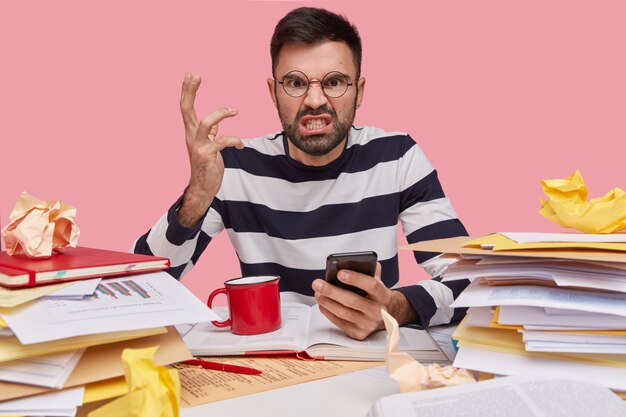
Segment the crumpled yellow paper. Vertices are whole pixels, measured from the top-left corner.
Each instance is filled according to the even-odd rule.
[[[20,196],[10,216],[10,222],[2,231],[8,255],[24,255],[35,258],[50,257],[53,252],[62,253],[66,246],[76,247],[79,235],[79,230],[76,224],[76,208],[59,201],[40,200],[24,191]]]
[[[180,382],[177,370],[154,364],[154,355],[158,346],[140,349],[125,349],[122,354],[126,381],[129,388],[129,393],[112,401],[89,413],[87,417],[178,417],[180,405]]]
[[[451,366],[441,366],[437,364],[432,364],[425,366],[405,352],[398,352],[398,347],[400,336],[398,323],[390,314],[383,310],[381,311],[387,334],[386,361],[389,375],[399,383],[400,392],[407,392],[424,390],[434,388],[459,385],[467,383],[476,382],[474,378],[468,370],[455,368]]]
[[[588,191],[580,172],[576,170],[570,177],[563,179],[542,180],[541,182],[544,193],[548,196],[549,200],[540,199],[542,206],[539,213],[548,219],[564,227],[571,228],[587,233],[614,233],[626,228],[626,194],[621,188],[614,188],[602,197],[593,199],[587,202]]]

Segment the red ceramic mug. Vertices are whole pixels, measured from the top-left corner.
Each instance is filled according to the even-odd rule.
[[[207,306],[211,309],[214,298],[220,294],[226,294],[228,300],[229,318],[223,321],[212,321],[211,323],[217,327],[231,327],[231,332],[240,335],[250,335],[266,333],[279,329],[281,325],[281,315],[279,285],[279,276],[249,276],[226,281],[223,288],[216,289],[210,295],[207,302]]]

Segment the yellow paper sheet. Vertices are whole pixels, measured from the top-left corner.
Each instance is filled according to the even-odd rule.
[[[562,249],[538,250],[533,249],[502,251],[495,251],[484,249],[474,245],[470,246],[466,246],[469,242],[476,241],[476,237],[459,236],[451,238],[439,239],[419,242],[401,247],[401,249],[407,249],[415,251],[420,251],[461,255],[471,255],[501,257],[508,257],[512,256],[530,259],[556,258],[577,261],[602,262],[607,262],[618,263],[621,267],[626,261],[624,253],[615,251],[580,249],[572,249],[568,250]]]
[[[497,233],[473,239],[465,243],[464,246],[478,248],[482,245],[493,245],[493,252],[504,251],[519,251],[531,249],[538,250],[571,249],[609,250],[614,251],[626,252],[626,243],[596,242],[541,242],[519,243],[499,233]]]
[[[363,362],[341,361],[322,361],[304,360],[287,357],[211,357],[207,360],[254,368],[262,371],[262,375],[248,375],[217,371],[181,364],[174,365],[179,371],[181,383],[181,406],[190,407],[284,387],[381,365],[382,362],[367,361]]]
[[[588,191],[581,174],[578,170],[565,179],[542,180],[541,184],[544,192],[548,198],[547,200],[540,199],[541,206],[539,213],[546,218],[564,227],[576,229],[588,233],[614,233],[621,230],[626,229],[626,194],[621,188],[615,188],[607,193],[602,197],[593,199],[587,202]]]
[[[139,349],[125,349],[122,354],[122,360],[124,364],[126,382],[128,386],[129,392],[123,396],[116,399],[89,413],[89,417],[178,417],[179,413],[180,391],[180,383],[177,370],[154,364],[154,356],[158,346]]]
[[[128,393],[129,389],[124,377],[119,377],[115,378],[105,380],[93,382],[85,385],[85,391],[83,401],[84,404],[115,398]]]
[[[466,325],[467,317],[458,326],[452,337],[458,341],[458,347],[469,347],[482,350],[487,350],[533,357],[542,357],[559,360],[572,361],[623,368],[626,368],[626,355],[622,354],[595,354],[557,353],[527,352],[524,345],[521,334],[515,330],[499,329],[470,326]]]
[[[62,283],[21,289],[8,289],[0,286],[0,308],[13,308],[44,296],[62,288],[73,284],[71,281],[66,283]]]
[[[28,345],[23,345],[14,337],[8,337],[0,338],[0,362],[26,358],[52,353],[78,349],[86,347],[116,342],[165,333],[168,330],[162,328],[146,329],[80,336],[59,340]]]

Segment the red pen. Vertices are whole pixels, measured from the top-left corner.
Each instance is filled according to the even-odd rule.
[[[257,369],[241,366],[216,362],[208,361],[197,359],[192,359],[181,362],[184,364],[190,365],[199,366],[205,369],[209,369],[214,370],[241,374],[254,375],[259,375],[263,372]]]

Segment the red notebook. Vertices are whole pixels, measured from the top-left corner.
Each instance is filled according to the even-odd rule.
[[[34,259],[22,255],[10,256],[5,252],[0,252],[0,285],[9,288],[29,287],[46,284],[100,277],[119,276],[168,269],[170,264],[169,259],[146,255],[82,247],[73,248],[69,247],[61,254],[57,254],[45,259]]]

